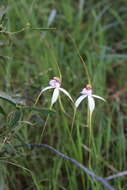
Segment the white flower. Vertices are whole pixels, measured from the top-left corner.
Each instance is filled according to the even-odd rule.
[[[97,98],[102,100],[105,101],[105,99],[101,97],[94,94],[92,94],[92,89],[91,85],[87,84],[89,85],[86,85],[85,89],[84,87],[83,90],[81,92],[82,95],[79,97],[78,98],[75,103],[76,109],[82,101],[87,97],[88,101],[88,107],[90,111],[91,115],[95,107],[95,102],[94,98]]]
[[[53,78],[53,79],[49,81],[49,86],[48,86],[43,89],[42,90],[40,93],[39,98],[41,94],[45,91],[49,89],[54,89],[53,94],[51,100],[51,106],[56,102],[59,96],[60,92],[60,91],[64,93],[65,95],[69,97],[69,98],[73,103],[73,100],[68,92],[64,89],[59,86],[61,86],[61,82],[60,78],[56,77]]]

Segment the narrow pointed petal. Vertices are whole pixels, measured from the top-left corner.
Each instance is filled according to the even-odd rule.
[[[53,89],[55,87],[49,86],[44,88],[43,88],[40,93],[42,93],[47,90],[49,89]]]
[[[73,103],[73,100],[70,95],[65,89],[61,88],[58,89],[63,92],[65,95],[69,97],[69,98]]]
[[[37,98],[35,102],[35,106],[36,105],[39,99],[43,92],[49,89],[52,89],[54,87],[49,86],[47,87],[46,87],[43,89],[42,89]]]
[[[95,102],[93,97],[92,96],[88,96],[88,105],[91,115],[95,107]]]
[[[51,105],[53,105],[57,100],[59,96],[59,88],[55,88],[53,92],[53,93],[51,101]]]
[[[76,109],[83,100],[84,99],[88,96],[86,95],[82,95],[76,100],[75,105]]]
[[[105,99],[97,95],[93,94],[92,96],[101,100],[106,101]]]

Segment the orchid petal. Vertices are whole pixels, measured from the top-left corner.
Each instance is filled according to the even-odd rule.
[[[46,86],[48,87],[43,88],[40,93],[41,94],[45,91],[49,89],[53,89],[55,87],[50,86]]]
[[[91,115],[95,107],[95,102],[93,97],[92,96],[88,96],[88,105]]]
[[[73,100],[70,95],[65,89],[61,88],[58,89],[63,92],[65,95],[69,97],[69,98],[73,103]]]
[[[96,98],[100,99],[104,101],[107,101],[105,99],[97,95],[93,95],[95,94],[91,95]]]
[[[51,101],[51,105],[52,105],[57,101],[59,94],[59,88],[55,88],[53,92],[53,93]]]
[[[76,109],[79,105],[83,100],[83,99],[87,97],[87,95],[81,95],[76,101],[75,103]]]
[[[39,99],[43,92],[49,89],[52,89],[54,87],[49,86],[47,87],[46,87],[43,89],[42,89],[35,102],[35,106],[36,105]]]

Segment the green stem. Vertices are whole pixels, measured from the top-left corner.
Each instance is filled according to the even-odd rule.
[[[89,168],[91,168],[91,163],[92,157],[91,153],[92,155],[92,147],[93,141],[92,128],[92,112],[91,114],[89,108],[88,110],[88,120],[89,134],[89,147],[90,151],[89,156]]]
[[[60,80],[62,81],[62,76],[59,65],[54,54],[52,50],[54,48],[50,45],[49,44],[47,40],[45,40],[45,43],[48,49],[50,49],[50,51],[52,54],[52,56],[54,60],[58,70]]]
[[[71,136],[72,134],[74,125],[76,113],[77,109],[75,108],[74,107],[74,112],[72,121],[71,130]]]
[[[67,32],[69,37],[73,43],[73,44],[80,59],[83,64],[87,77],[88,83],[89,84],[91,85],[90,75],[89,74],[85,61],[84,61],[82,56],[80,54],[79,49],[78,49],[76,44],[70,33]]]
[[[46,120],[44,124],[44,126],[42,130],[42,132],[40,138],[40,143],[41,141],[42,136],[43,137],[46,127],[49,117],[49,115],[48,113]],[[52,105],[51,104],[49,109],[52,109]]]

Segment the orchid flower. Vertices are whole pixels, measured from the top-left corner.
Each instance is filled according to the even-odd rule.
[[[49,81],[49,86],[48,86],[41,90],[39,97],[44,91],[51,89],[54,89],[53,94],[51,100],[51,106],[53,106],[53,105],[58,99],[60,92],[60,91],[63,92],[73,103],[73,100],[70,95],[65,89],[60,87],[61,86],[61,82],[60,78],[56,77],[53,78],[53,79]]]
[[[78,98],[75,103],[76,109],[82,101],[86,98],[88,99],[88,107],[90,111],[90,113],[91,115],[95,107],[95,102],[94,98],[97,98],[102,100],[105,101],[105,99],[97,95],[93,94],[92,93],[92,89],[91,85],[87,84],[89,85],[86,85],[85,89],[84,87],[83,90],[81,92],[82,95],[79,97]]]

